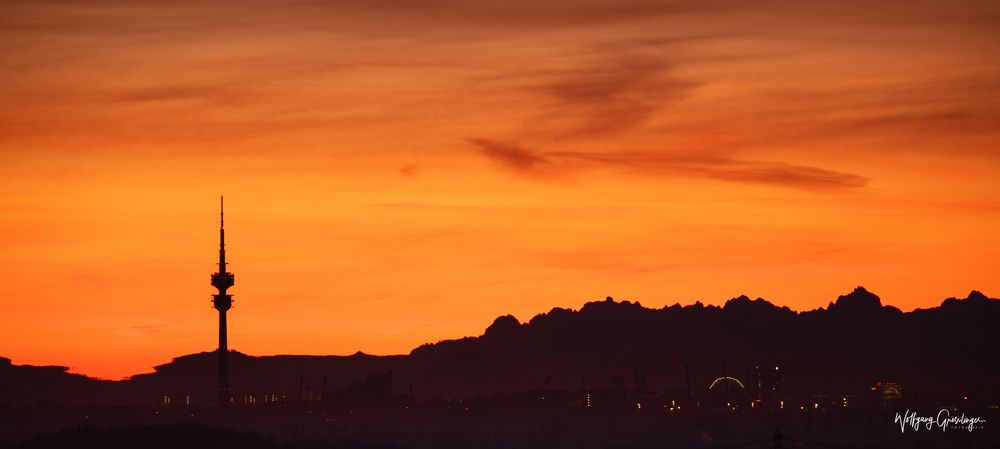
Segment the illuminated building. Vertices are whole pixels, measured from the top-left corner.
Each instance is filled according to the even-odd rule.
[[[890,381],[880,381],[875,383],[875,384],[871,389],[877,396],[877,397],[883,401],[890,401],[897,400],[902,398],[902,388],[898,383]]]

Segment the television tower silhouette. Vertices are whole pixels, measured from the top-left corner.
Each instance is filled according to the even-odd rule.
[[[218,271],[211,276],[211,285],[218,290],[218,294],[213,295],[213,306],[219,313],[219,345],[217,350],[218,356],[218,406],[225,406],[229,404],[228,348],[227,335],[227,312],[232,306],[232,295],[227,294],[227,289],[234,285],[234,275],[227,271],[225,248],[224,215],[224,198],[220,196],[220,239]]]

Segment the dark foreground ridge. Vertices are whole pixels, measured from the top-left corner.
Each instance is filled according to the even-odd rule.
[[[47,449],[56,448],[79,449],[213,449],[228,448],[251,449],[393,449],[401,447],[385,443],[365,443],[344,439],[329,441],[314,439],[285,441],[281,442],[272,437],[255,432],[224,429],[202,425],[192,422],[178,424],[143,426],[128,428],[98,429],[91,427],[78,427],[35,438],[25,442],[20,446],[24,449]]]
[[[397,389],[418,399],[467,397],[479,394],[538,389],[579,389],[583,383],[596,387],[615,377],[633,381],[637,372],[649,389],[678,389],[691,383],[695,389],[725,375],[743,378],[758,365],[781,364],[783,391],[847,391],[865,389],[878,379],[891,379],[906,386],[909,392],[932,395],[1000,394],[1000,358],[995,357],[1000,338],[994,327],[1000,320],[1000,302],[973,290],[965,299],[948,298],[938,307],[904,313],[895,307],[883,305],[879,297],[861,287],[822,308],[802,313],[744,296],[731,299],[722,307],[695,305],[649,309],[636,302],[607,300],[587,303],[578,311],[555,308],[522,324],[511,315],[498,317],[480,336],[421,345],[408,355],[376,356],[359,353],[349,356],[252,356],[231,352],[232,387],[235,395],[242,393],[273,394],[296,397],[307,391],[319,396],[321,388],[338,389],[390,370]],[[104,381],[67,373],[66,367],[17,366],[0,357],[0,397],[9,402],[86,402],[147,403],[170,393],[200,403],[214,400],[214,376],[217,360],[213,351],[179,357],[152,372],[121,381]]]

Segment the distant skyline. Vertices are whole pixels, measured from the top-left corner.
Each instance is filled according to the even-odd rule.
[[[217,258],[218,197],[226,195],[227,256],[237,280],[229,323],[230,347],[249,354],[402,354],[423,343],[478,334],[500,314],[526,319],[555,307],[575,308],[606,296],[654,307],[700,302],[719,305],[742,294],[801,311],[822,307],[860,284],[906,312],[974,291],[1000,296],[1000,181],[1000,3],[985,0],[868,2],[579,0],[568,2],[407,1],[339,2],[100,0],[84,3],[13,0],[0,3],[0,245],[0,355],[21,363],[69,365],[76,372],[113,379],[146,371],[174,356],[215,349],[217,324],[209,278]]]

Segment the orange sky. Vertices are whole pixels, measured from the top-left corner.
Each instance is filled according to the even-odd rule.
[[[523,320],[556,306],[573,308],[608,295],[656,307],[699,300],[716,305],[742,293],[801,310],[816,308],[862,284],[904,310],[931,306],[974,289],[1000,296],[1000,181],[1000,19],[1000,3],[993,1],[799,1],[580,0],[567,2],[458,0],[334,2],[97,0],[90,2],[10,0],[0,4],[0,353],[18,363],[69,365],[77,372],[113,378],[144,372],[176,355],[214,349],[217,340],[209,274],[215,269],[218,195],[227,195],[227,233],[236,304],[230,315],[230,347],[251,354],[404,353],[423,342],[479,334],[497,315],[511,313]]]

